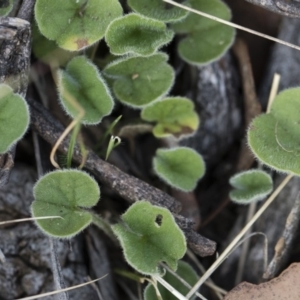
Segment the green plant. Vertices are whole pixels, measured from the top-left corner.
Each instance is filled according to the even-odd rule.
[[[12,0],[3,0],[2,2],[1,0],[0,7],[0,17],[3,17],[8,15],[11,11],[13,7],[14,1]]]
[[[105,75],[113,79],[114,79],[113,86],[113,90],[116,97],[123,103],[137,108],[142,107],[158,99],[168,93],[174,82],[175,75],[172,67],[167,63],[168,57],[165,53],[157,53],[148,57],[132,56],[119,59],[112,62],[103,71]]]
[[[72,51],[76,51],[81,50],[91,45],[96,42],[104,36],[107,26],[116,18],[122,15],[122,8],[118,0],[111,0],[108,2],[105,0],[77,0],[79,1],[67,0],[64,1],[56,0],[49,1],[45,0],[37,0],[35,7],[35,16],[39,29],[44,36],[51,40],[55,40],[61,48]]]
[[[178,147],[171,149],[158,149],[155,157],[153,160],[154,169],[158,176],[165,181],[170,185],[181,190],[186,191],[190,191],[194,189],[199,179],[204,175],[205,171],[205,166],[202,157],[195,151],[189,148],[185,147]]]
[[[275,98],[271,108],[270,113],[259,116],[252,122],[248,131],[248,140],[250,148],[255,155],[261,162],[274,169],[282,172],[291,173],[300,176],[300,162],[298,158],[300,153],[300,142],[299,133],[300,125],[299,121],[300,105],[300,88],[292,88],[282,92]]]
[[[183,19],[187,16],[188,12],[187,11],[180,8],[175,7],[171,7],[167,4],[159,0],[128,0],[128,5],[135,11],[141,14],[151,18],[159,20],[165,22],[177,22]],[[187,0],[184,4],[188,5],[188,4]]]
[[[234,40],[235,32],[233,28],[219,23],[215,21],[193,14],[190,14],[186,19],[181,22],[174,24],[172,27],[176,32],[185,36],[179,44],[178,49],[179,54],[183,59],[189,63],[197,65],[204,65],[216,60],[217,58],[221,57],[232,44]],[[206,0],[202,1],[194,0],[190,0],[189,2],[192,8],[207,13],[225,20],[229,20],[231,17],[231,13],[228,7],[220,0]]]
[[[34,188],[34,196],[35,200],[32,204],[32,213],[34,217],[56,216],[60,216],[62,219],[37,220],[36,223],[42,231],[51,236],[63,238],[68,238],[74,236],[88,226],[92,222],[93,218],[87,209],[96,205],[100,197],[100,190],[96,181],[87,174],[81,171],[75,170],[57,170],[42,177],[36,184]]]
[[[167,209],[152,205],[148,202],[144,201],[140,201],[130,207],[122,217],[122,222],[112,227],[114,232],[118,237],[124,250],[124,254],[127,262],[142,274],[150,275],[161,274],[163,270],[157,265],[161,262],[167,263],[173,270],[177,270],[177,261],[182,258],[186,251],[186,243],[185,238],[175,221],[171,213]]]
[[[230,192],[230,196],[231,200],[237,203],[242,204],[246,204],[264,199],[268,194],[272,192],[273,188],[273,184],[272,179],[269,174],[263,171],[257,170],[251,170],[239,173],[230,178],[230,183],[234,190]]]
[[[199,118],[197,114],[194,110],[194,105],[192,101],[186,98],[178,97],[172,97],[163,99],[152,104],[143,109],[141,116],[144,120],[157,123],[153,129],[153,133],[156,137],[160,138],[164,137],[173,136],[177,138],[183,138],[192,135],[197,129],[199,125]]]
[[[97,182],[85,172],[75,169],[84,167],[86,155],[84,143],[81,138],[81,125],[98,125],[107,116],[111,115],[114,107],[114,98],[127,105],[142,110],[140,119],[154,124],[153,133],[155,137],[181,139],[192,135],[197,129],[200,122],[192,101],[186,98],[169,95],[175,80],[175,71],[168,61],[169,55],[158,51],[172,42],[175,32],[187,35],[179,44],[179,54],[184,60],[197,64],[205,64],[218,59],[231,44],[234,35],[234,31],[194,16],[183,10],[168,5],[159,0],[139,1],[129,0],[128,5],[133,11],[123,16],[123,9],[120,0],[73,0],[57,1],[36,0],[35,13],[36,24],[33,44],[35,56],[50,65],[53,77],[57,86],[60,103],[71,120],[70,124],[56,142],[51,153],[51,160],[56,169],[61,167],[54,159],[56,151],[63,140],[71,133],[66,161],[67,169],[53,171],[41,177],[34,187],[34,201],[31,208],[34,217],[54,217],[46,220],[36,220],[37,226],[47,235],[59,238],[71,238],[91,224],[95,224],[111,236],[113,231],[123,247],[125,258],[130,265],[140,273],[152,276],[164,273],[160,263],[165,262],[175,271],[179,260],[183,257],[186,251],[186,241],[183,233],[178,226],[169,210],[151,204],[144,199],[132,199],[139,202],[132,205],[121,218],[120,222],[112,226],[92,211],[100,196],[100,190]],[[158,149],[153,160],[153,166],[157,176],[173,187],[185,191],[192,191],[205,173],[205,165],[201,156],[193,150],[186,147],[177,147],[169,149]],[[2,139],[1,132],[0,153],[5,153],[25,132],[29,123],[28,109],[24,100],[13,92],[8,86],[1,86],[0,103],[4,103],[0,113],[0,123],[4,114],[7,119],[2,127],[11,127],[14,133],[7,131],[11,140]],[[216,10],[206,1],[204,6],[199,6],[192,0],[184,4],[210,12],[226,19],[230,18],[229,9],[219,1],[214,0],[213,5]],[[106,154],[106,160],[116,146],[121,142],[119,137],[112,135],[115,123],[106,127],[111,136],[107,148],[103,146],[108,138],[106,133],[99,137],[99,153]],[[77,142],[80,147],[82,158],[82,164],[71,169],[73,155]],[[182,276],[193,277],[191,270],[185,271]],[[178,273],[187,268],[181,263]],[[190,27],[194,21],[196,25],[195,33]],[[153,127],[148,124],[143,124],[146,130]],[[184,52],[192,45],[192,53]],[[200,43],[192,44],[199,38],[203,41]],[[12,123],[16,117],[19,125]],[[102,74],[106,75],[107,82],[103,79]],[[150,287],[145,294],[151,293]],[[200,51],[200,57],[194,55]],[[12,110],[15,114],[11,118]]]
[[[80,112],[69,99],[70,95],[73,99],[77,99],[78,103],[84,111],[84,115],[80,121],[84,124],[97,124],[101,121],[103,117],[110,114],[113,108],[114,103],[109,90],[95,65],[84,56],[79,56],[72,59],[68,64],[65,71],[60,71],[58,85],[60,99],[66,111],[71,117],[76,118]]]
[[[0,84],[0,137],[1,135],[0,144],[0,154],[7,152],[17,141],[21,139],[27,130],[29,123],[29,111],[27,103],[23,97],[13,92],[12,88],[4,84]]]
[[[165,23],[149,18],[143,16],[138,14],[132,13],[115,20],[108,26],[105,37],[107,44],[109,47],[112,54],[116,55],[135,54],[145,56],[152,55],[160,48],[171,41],[174,34],[172,30],[168,29]]]

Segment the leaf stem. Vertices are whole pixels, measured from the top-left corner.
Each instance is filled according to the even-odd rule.
[[[228,256],[232,250],[236,245],[238,243],[251,227],[274,200],[277,196],[287,184],[293,177],[294,175],[293,174],[289,174],[281,183],[272,194],[261,207],[256,213],[253,217],[240,232],[235,238],[227,247],[219,257],[199,280],[186,296],[187,299],[191,298],[191,297],[199,288],[213,273]]]
[[[92,223],[98,227],[101,230],[109,237],[110,237],[113,242],[117,244],[120,244],[115,236],[114,232],[112,231],[111,226],[107,221],[95,213],[91,211],[90,210],[90,214],[92,215]]]
[[[69,168],[71,167],[73,155],[74,149],[76,142],[77,138],[81,125],[80,123],[77,123],[74,128],[73,127],[72,134],[70,140],[67,156],[67,168]]]

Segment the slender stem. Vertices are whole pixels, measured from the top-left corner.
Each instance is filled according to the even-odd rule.
[[[282,182],[272,194],[261,207],[252,218],[235,238],[227,247],[214,263],[212,265],[200,279],[187,295],[188,300],[199,288],[213,273],[227,257],[232,250],[236,245],[238,243],[251,227],[274,200],[277,196],[287,184],[293,177],[293,174],[289,174]]]
[[[72,163],[73,154],[75,145],[77,140],[77,138],[81,125],[80,123],[77,123],[75,127],[73,129],[72,134],[70,140],[68,151],[67,158],[67,167],[70,168]]]
[[[119,244],[119,243],[114,233],[111,228],[111,225],[104,219],[95,213],[90,211],[90,213],[92,216],[92,223],[98,227],[101,230],[109,237],[111,238],[111,240],[117,244]]]

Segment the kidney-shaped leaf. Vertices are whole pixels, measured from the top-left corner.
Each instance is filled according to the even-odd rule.
[[[154,169],[157,175],[171,186],[179,189],[185,191],[191,191],[195,188],[197,183],[200,178],[202,178],[205,172],[205,165],[203,160],[201,156],[195,151],[189,148],[185,147],[176,147],[178,148],[166,149],[158,149],[155,156],[153,160]]]
[[[36,220],[36,223],[41,230],[47,234],[55,237],[66,238],[74,236],[88,226],[92,221],[92,217],[90,213],[82,208],[89,208],[93,206],[98,202],[100,195],[100,190],[95,180],[86,173],[78,170],[59,170],[47,174],[40,179],[36,184],[34,188],[34,196],[35,200],[32,204],[32,211],[33,217],[38,217],[59,216],[62,218],[57,218],[41,220]]]
[[[10,13],[12,9],[14,4],[14,0],[1,0],[0,3],[0,17],[2,17],[6,16]]]
[[[42,34],[50,40],[55,40],[60,47],[72,51],[78,51],[91,45],[104,37],[105,32],[110,22],[122,15],[122,8],[118,0],[62,0],[37,0],[35,7],[35,15],[38,26]]]
[[[275,99],[272,105],[270,113],[259,116],[252,122],[248,131],[248,142],[252,151],[258,159],[268,166],[277,170],[289,173],[290,172],[299,176],[300,176],[300,162],[299,158],[300,152],[300,88],[293,88],[281,92]]]
[[[271,176],[265,172],[260,170],[251,170],[237,174],[230,178],[230,184],[236,189],[230,192],[230,197],[232,201],[242,204],[246,204],[264,199],[273,189],[273,184]]]
[[[194,285],[198,280],[198,275],[191,266],[187,263],[183,261],[178,261],[178,268],[176,272],[177,275],[187,282],[190,286],[194,286]],[[185,286],[182,282],[169,272],[167,271],[164,276],[164,280],[177,290],[180,294],[185,295],[191,290]],[[159,300],[156,295],[156,292],[152,284],[149,283],[147,287],[145,288],[144,293],[144,300]],[[158,284],[158,288],[160,293],[163,300],[176,300],[179,299],[172,294],[172,293],[159,283]],[[189,299],[195,299],[195,296]]]
[[[135,11],[150,18],[156,19],[165,22],[176,22],[181,20],[187,16],[188,11],[171,5],[160,0],[128,0],[128,5]],[[187,1],[183,4],[187,5]]]
[[[19,94],[14,94],[12,89],[8,85],[0,84],[0,154],[7,152],[16,142],[22,138],[26,131],[28,127],[29,123],[29,110],[26,101]]]
[[[110,48],[111,53],[115,55],[134,54],[145,56],[153,55],[158,49],[172,40],[174,34],[173,31],[167,28],[165,23],[133,13],[132,13],[115,20],[110,24],[106,32],[105,38],[107,43]]]
[[[106,67],[103,74],[115,79],[113,86],[114,93],[119,100],[124,103],[134,107],[141,107],[146,105],[164,95],[169,91],[173,84],[175,75],[172,67],[166,63],[168,56],[162,53],[158,53],[148,57],[127,57],[113,62]]]
[[[105,82],[98,71],[96,66],[84,56],[80,56],[74,58],[69,62],[65,71],[60,71],[59,74],[59,87],[58,85],[60,99],[66,111],[71,117],[75,118],[78,116],[79,112],[73,101],[77,101],[84,110],[85,114],[81,122],[85,124],[96,124],[101,121],[103,117],[110,114],[113,108],[114,103]]]
[[[157,123],[153,130],[153,134],[158,138],[165,137],[172,135],[177,138],[186,137],[194,133],[194,131],[198,128],[199,124],[199,118],[197,114],[194,110],[194,105],[192,101],[186,98],[178,97],[172,97],[170,98],[166,98],[160,101],[158,101],[144,108],[141,114],[142,119],[148,121]]]
[[[185,36],[179,44],[178,49],[179,54],[183,59],[189,63],[201,66],[213,62],[222,56],[232,44],[234,40],[235,30],[231,27],[198,15],[193,13],[194,14],[189,14],[187,18],[181,22],[174,24],[173,29],[178,33],[184,34]],[[197,0],[190,0],[189,2],[192,8],[223,19],[229,20],[231,16],[230,10],[222,1],[218,0],[201,1]]]
[[[176,223],[170,211],[165,208],[154,206],[145,201],[139,201],[132,205],[122,216],[122,222],[113,226],[113,230],[120,240],[127,262],[134,268],[141,273],[147,275],[160,274],[161,271],[158,265],[161,262],[165,262],[175,271],[177,267],[177,261],[182,258],[186,251],[186,241],[184,235]]]

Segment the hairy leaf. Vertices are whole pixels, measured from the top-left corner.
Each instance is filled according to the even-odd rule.
[[[60,47],[72,51],[77,51],[85,48],[103,38],[106,30],[111,21],[122,15],[122,8],[118,0],[62,0],[37,0],[35,7],[35,15],[38,26],[42,34],[49,39],[57,42]]]
[[[299,158],[300,152],[300,88],[293,88],[281,92],[275,99],[272,105],[270,113],[261,115],[254,119],[248,131],[248,142],[252,151],[259,160],[270,167],[276,170],[294,174],[300,176],[300,162]]]
[[[32,204],[32,211],[33,217],[58,216],[62,218],[57,218],[42,220],[36,220],[36,223],[42,231],[51,236],[63,238],[68,238],[74,236],[88,226],[92,221],[92,216],[85,208],[90,208],[98,202],[100,195],[100,190],[95,180],[86,173],[78,170],[59,170],[47,174],[38,180],[34,188],[34,196],[35,200]]]
[[[135,107],[142,107],[164,95],[169,91],[173,84],[175,76],[173,68],[168,64],[166,63],[168,56],[162,53],[158,53],[148,57],[141,57],[137,56],[131,57],[126,57],[111,63],[104,70],[104,74],[115,79],[113,86],[114,93],[119,100],[125,104]]]
[[[60,99],[66,111],[71,117],[75,118],[79,115],[79,111],[73,101],[77,101],[84,110],[85,114],[81,122],[85,124],[96,124],[100,122],[103,117],[110,114],[114,105],[109,89],[108,89],[104,80],[100,74],[96,66],[84,56],[80,56],[74,58],[69,62],[65,71],[60,71],[59,74],[59,87],[58,85]]]
[[[151,18],[159,20],[165,22],[178,22],[184,18],[188,15],[188,11],[171,5],[160,0],[128,0],[128,5],[135,11],[141,14]],[[184,2],[184,5],[188,5],[188,2]]]
[[[179,44],[178,49],[179,55],[187,62],[199,66],[208,64],[220,58],[228,49],[232,45],[234,38],[235,30],[231,27],[198,15],[193,13],[194,14],[189,14],[187,18],[181,22],[174,24],[172,27],[176,32],[184,35],[184,37]],[[221,0],[190,0],[189,2],[192,8],[226,20],[230,20],[231,14],[229,9]]]
[[[174,34],[172,30],[168,29],[163,22],[148,18],[138,14],[132,13],[115,20],[110,24],[106,32],[105,38],[112,54],[116,55],[133,54],[147,56],[154,54],[158,49],[172,40]]]
[[[186,137],[194,133],[194,131],[198,128],[199,124],[199,118],[197,114],[194,110],[194,105],[192,101],[186,98],[178,97],[172,97],[163,99],[152,104],[143,109],[141,116],[144,120],[157,123],[153,130],[153,134],[158,138],[170,136],[174,136],[178,138]]]
[[[173,187],[177,188],[184,191],[191,191],[195,188],[197,183],[200,178],[202,178],[205,172],[205,165],[203,160],[201,156],[195,151],[189,148],[185,147],[176,147],[178,148],[166,149],[158,149],[155,157],[153,160],[154,169],[157,175],[166,182]]]
[[[13,93],[13,90],[9,86],[4,84],[0,84],[0,154],[7,152],[17,141],[21,139],[27,130],[29,123],[29,111],[28,106],[26,102],[22,96]]]
[[[159,262],[165,262],[175,271],[177,267],[177,261],[182,258],[186,251],[186,243],[184,235],[176,223],[170,211],[165,208],[154,206],[145,201],[139,201],[132,205],[122,216],[122,222],[113,226],[113,230],[120,240],[127,262],[140,273],[148,275],[158,274],[162,272],[158,266]]]
[[[270,175],[263,171],[257,170],[251,170],[237,174],[230,178],[230,184],[236,189],[230,192],[230,197],[232,201],[242,204],[246,204],[264,199],[273,189],[273,184],[272,179]]]

